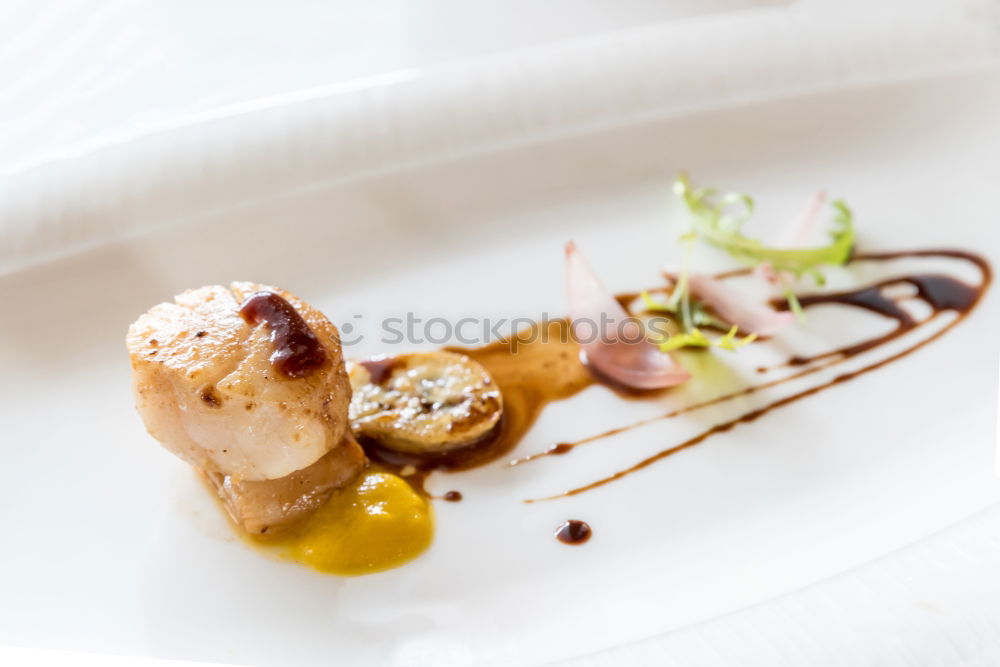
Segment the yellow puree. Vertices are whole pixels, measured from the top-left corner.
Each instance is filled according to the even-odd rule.
[[[337,491],[326,504],[307,519],[286,533],[266,540],[265,544],[276,545],[285,556],[323,572],[341,575],[359,575],[397,567],[417,557],[430,545],[433,533],[433,517],[430,504],[399,477],[388,472],[370,471],[363,474],[351,485]]]

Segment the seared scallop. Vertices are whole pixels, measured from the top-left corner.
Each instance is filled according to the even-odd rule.
[[[475,444],[490,434],[497,425],[502,413],[502,396],[498,387],[484,367],[464,355],[448,352],[410,354],[359,361],[348,361],[347,367],[353,392],[349,413],[351,426],[356,434],[396,450],[416,454],[433,454]]]
[[[341,443],[348,431],[347,408],[352,394],[343,363],[338,332],[322,313],[285,291],[253,283],[238,282],[226,287],[215,285],[183,292],[172,302],[156,305],[129,327],[127,345],[131,359],[136,405],[150,434],[174,454],[202,470],[244,482],[279,479],[313,465]],[[275,328],[267,322],[241,318],[240,307],[243,300],[261,291],[281,298],[288,315],[300,317],[322,349],[321,364],[315,371],[291,376],[276,366]]]

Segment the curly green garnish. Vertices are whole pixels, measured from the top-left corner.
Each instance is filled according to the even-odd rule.
[[[689,316],[694,324],[685,328],[682,333],[674,334],[661,341],[655,341],[661,351],[666,352],[685,347],[717,347],[728,350],[734,350],[750,343],[757,338],[757,334],[750,334],[742,338],[737,338],[738,326],[732,326],[724,336],[714,339],[708,338],[697,326],[704,326],[725,329],[725,324],[705,311],[697,301],[689,300]],[[666,312],[678,315],[684,310],[678,304],[657,302],[646,290],[639,294],[648,312]]]
[[[640,295],[645,307],[648,312],[666,312],[681,317],[682,328],[687,331],[700,326],[712,327],[723,330],[730,325],[709,314],[698,301],[693,299],[688,294],[688,303],[686,311],[682,299],[680,303],[675,303],[674,296],[680,295],[681,291],[687,293],[686,287],[682,288],[679,285],[673,289],[671,300],[666,303],[656,302],[647,291],[643,291]],[[688,326],[683,323],[685,311],[690,324]]]
[[[826,283],[821,267],[844,265],[851,259],[855,241],[852,212],[842,200],[831,202],[834,212],[829,245],[801,248],[783,248],[768,246],[743,234],[742,227],[754,212],[754,200],[746,194],[732,193],[720,195],[717,190],[709,188],[693,188],[686,174],[681,173],[674,184],[674,191],[684,202],[691,214],[692,226],[679,240],[684,246],[684,258],[666,302],[658,303],[645,291],[641,295],[647,311],[672,313],[678,321],[681,332],[657,343],[662,351],[666,352],[684,347],[717,347],[734,350],[753,341],[757,335],[751,334],[741,339],[737,338],[738,327],[729,328],[726,335],[712,340],[698,327],[708,327],[724,330],[729,326],[712,315],[691,293],[689,283],[691,279],[690,267],[693,246],[699,239],[722,249],[745,266],[769,268],[774,280],[783,286],[789,310],[800,319],[804,317],[802,308],[791,286],[793,280],[809,276],[819,285]],[[815,207],[802,220],[810,219],[822,202],[822,194],[815,197]]]
[[[755,203],[749,195],[738,193],[728,193],[720,197],[714,188],[692,188],[686,174],[680,173],[674,184],[674,191],[682,198],[692,215],[693,225],[692,234],[724,250],[743,264],[754,267],[768,262],[777,275],[791,274],[797,279],[809,274],[819,286],[825,284],[825,278],[819,270],[820,266],[834,266],[846,264],[851,258],[855,240],[852,212],[843,201],[837,200],[830,203],[834,210],[833,226],[830,231],[831,243],[825,246],[805,248],[777,248],[768,246],[741,233],[742,226],[752,215]],[[804,318],[803,310],[793,290],[787,284],[784,294],[790,309],[800,320]]]
[[[852,212],[843,201],[838,200],[831,203],[834,209],[833,227],[830,231],[831,243],[825,246],[804,248],[777,248],[768,246],[743,234],[741,228],[753,213],[754,200],[746,194],[730,193],[720,196],[713,188],[692,188],[686,174],[681,174],[674,183],[674,190],[683,200],[692,215],[694,233],[701,239],[724,250],[737,260],[748,266],[756,266],[767,261],[776,272],[789,272],[797,278],[809,275],[821,286],[826,281],[819,269],[823,266],[836,266],[846,264],[851,256],[855,240]]]

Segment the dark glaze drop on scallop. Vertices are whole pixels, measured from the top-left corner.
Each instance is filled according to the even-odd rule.
[[[357,362],[367,370],[372,384],[382,386],[390,377],[393,371],[398,367],[400,363],[397,357],[381,357],[364,360]]]
[[[291,378],[300,378],[308,376],[323,366],[327,359],[326,350],[302,317],[289,302],[274,292],[260,291],[249,296],[240,306],[239,313],[244,320],[253,326],[265,321],[271,329],[270,339],[275,348],[269,360],[281,374]]]
[[[567,520],[555,531],[554,536],[562,543],[572,545],[579,545],[588,541],[592,535],[592,531],[590,527],[586,522],[578,520]]]

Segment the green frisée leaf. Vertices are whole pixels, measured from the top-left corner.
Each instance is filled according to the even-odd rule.
[[[661,351],[666,352],[685,347],[717,347],[728,350],[734,350],[750,343],[757,338],[757,334],[750,334],[742,338],[737,338],[738,327],[733,325],[724,336],[714,339],[709,338],[698,327],[694,326],[657,343]],[[639,295],[647,311],[652,312],[667,312],[676,314],[677,307],[670,304],[657,302],[646,290]],[[722,322],[705,312],[696,301],[691,301],[694,307],[693,318],[701,320],[702,326],[709,326],[724,329],[726,325]]]
[[[657,312],[673,312],[671,305],[661,303],[654,300],[647,290],[643,290],[640,294],[640,297],[648,311]]]
[[[730,325],[713,316],[706,311],[700,302],[689,297],[689,315],[691,322],[691,327],[685,327],[685,331],[700,326],[712,327],[724,330]],[[668,303],[657,302],[646,290],[639,295],[647,312],[666,312],[680,317],[682,313],[682,305],[673,303],[673,298]],[[674,287],[673,295],[679,295],[682,288],[686,293],[687,289],[679,283]]]
[[[796,294],[790,289],[786,289],[783,293],[790,311],[794,314],[797,320],[801,322],[805,319],[805,314]]]
[[[691,215],[691,228],[679,238],[685,252],[679,270],[668,275],[672,283],[663,302],[656,301],[647,291],[640,296],[647,312],[668,312],[678,325],[680,332],[656,343],[665,352],[687,347],[717,347],[733,351],[755,340],[758,334],[772,335],[793,320],[787,314],[774,311],[770,305],[747,302],[739,293],[724,286],[719,281],[692,271],[693,248],[699,240],[718,247],[746,266],[760,269],[760,275],[781,286],[790,311],[799,319],[803,319],[803,309],[793,290],[793,280],[808,276],[821,286],[825,281],[821,268],[846,264],[850,260],[855,240],[852,212],[842,201],[832,201],[833,216],[828,245],[812,247],[781,247],[769,246],[744,234],[742,228],[754,212],[754,201],[750,196],[738,193],[721,194],[712,188],[694,188],[685,174],[681,174],[674,183],[674,190],[683,200]],[[808,228],[825,200],[825,194],[817,193],[792,227],[800,235]],[[703,327],[729,332],[720,337],[711,338],[702,331]],[[741,339],[736,336],[741,327],[751,334]]]
[[[666,340],[658,343],[659,348],[663,353],[685,347],[717,347],[728,350],[734,350],[750,343],[757,338],[757,334],[749,334],[741,339],[737,337],[738,328],[734,325],[724,336],[714,339],[710,339],[699,328],[694,328],[689,331],[671,336]]]
[[[843,265],[850,259],[855,239],[852,213],[845,203],[839,200],[830,203],[834,210],[833,223],[830,233],[831,242],[824,246],[800,248],[780,248],[768,246],[757,240],[744,235],[741,230],[743,225],[753,214],[754,200],[746,194],[732,193],[721,195],[714,189],[692,187],[686,174],[681,174],[674,183],[674,192],[681,197],[692,216],[692,228],[699,238],[724,250],[735,259],[748,266],[756,266],[767,261],[776,272],[788,272],[799,278],[808,275],[821,285],[825,282],[819,267]]]

